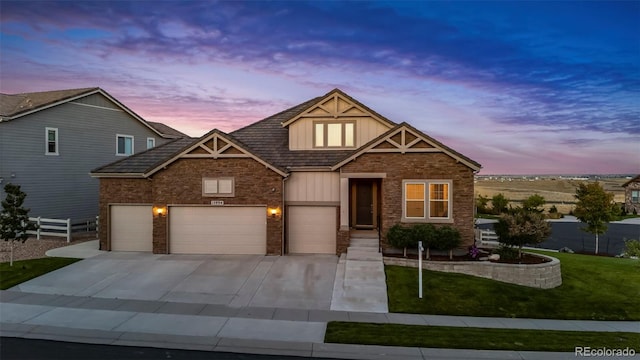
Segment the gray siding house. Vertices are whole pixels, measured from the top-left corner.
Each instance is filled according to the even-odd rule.
[[[24,205],[31,209],[30,216],[62,219],[71,218],[74,223],[93,218],[98,214],[99,180],[89,177],[90,170],[100,165],[118,160],[174,139],[188,136],[163,124],[147,122],[99,87],[78,89],[16,94],[0,94],[0,189],[9,182],[19,185],[28,194]],[[5,197],[4,191],[0,190],[0,200]]]

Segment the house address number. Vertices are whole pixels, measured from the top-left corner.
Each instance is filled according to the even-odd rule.
[[[215,205],[219,206],[224,205],[224,201],[220,200],[212,200],[211,203],[211,205]]]

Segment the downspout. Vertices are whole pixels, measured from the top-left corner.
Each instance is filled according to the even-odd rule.
[[[286,176],[288,177],[283,177],[282,186],[282,205],[281,218],[282,224],[281,245],[281,255],[284,256],[285,254],[285,243],[286,225],[285,214],[286,216],[285,194],[285,188],[286,190],[285,184],[286,180],[290,177]]]

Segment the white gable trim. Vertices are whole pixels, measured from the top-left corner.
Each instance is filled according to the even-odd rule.
[[[214,131],[210,135],[206,135],[195,143],[184,150],[143,175],[145,177],[149,177],[172,163],[179,159],[200,158],[211,158],[215,159],[224,158],[250,158],[264,165],[281,176],[286,177],[286,173],[277,168],[236,144],[218,131]],[[224,152],[230,148],[234,148],[241,152],[239,154],[224,154]],[[198,154],[188,154],[197,149],[201,149],[206,151],[208,153]],[[213,149],[212,149],[204,144],[210,141],[213,141]],[[218,141],[220,139],[227,144],[219,146]]]
[[[395,130],[367,145],[347,158],[338,163],[331,168],[332,172],[336,170],[366,153],[399,153],[403,154],[408,153],[444,153],[457,161],[464,164],[475,171],[481,170],[478,166],[444,148],[429,138],[418,132],[415,131],[404,125],[399,127]],[[413,146],[422,141],[433,147],[430,148],[415,148]],[[375,149],[375,147],[385,142],[395,146],[392,148],[383,148]],[[407,143],[406,133],[408,133],[416,137],[416,138]],[[399,143],[391,139],[401,133],[401,140]]]

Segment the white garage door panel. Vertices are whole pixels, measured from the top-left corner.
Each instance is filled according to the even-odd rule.
[[[110,211],[110,228],[111,250],[116,251],[146,251],[151,252],[153,245],[152,237],[153,229],[153,222],[152,207],[147,205],[112,205]]]
[[[290,206],[287,214],[288,220],[288,231],[289,253],[296,253],[301,254],[305,253],[326,254],[335,254],[336,250],[336,207]]]
[[[264,255],[266,251],[266,207],[171,207],[169,212],[170,224],[170,253],[196,254],[257,254]]]

